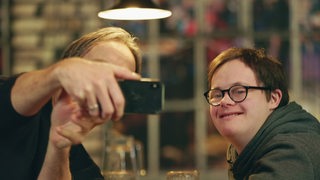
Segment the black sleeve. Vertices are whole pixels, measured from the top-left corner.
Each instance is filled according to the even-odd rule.
[[[9,113],[13,111],[11,100],[11,90],[15,82],[16,78],[17,77],[5,77],[1,76],[0,79],[0,113],[3,114]]]
[[[18,76],[17,74],[17,76],[7,77],[0,76],[0,117],[1,115],[0,122],[0,129],[3,130],[9,129],[16,126],[23,117],[16,112],[13,107],[11,100],[11,90]]]
[[[104,179],[101,173],[100,169],[94,162],[84,148],[82,144],[78,145],[72,146],[70,154],[70,169],[72,174],[73,180],[102,180]]]

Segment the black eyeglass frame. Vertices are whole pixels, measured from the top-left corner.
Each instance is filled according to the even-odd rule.
[[[262,90],[271,91],[271,88],[269,87],[253,86],[236,85],[234,85],[229,88],[224,90],[216,89],[210,89],[203,93],[204,97],[205,95],[206,100],[210,105],[215,106],[219,106],[221,102],[221,101],[224,97],[225,96],[225,92],[228,92],[228,94],[231,100],[235,102],[235,103],[239,103],[244,101],[246,98],[248,94],[248,90],[251,89],[255,89]],[[246,92],[246,93],[245,97],[241,100],[237,101],[232,98],[232,96],[230,96],[230,90],[235,87],[241,87],[245,88]],[[219,90],[221,92],[222,96],[220,100],[217,104],[212,104],[209,99],[209,97],[208,95],[210,91],[212,91],[213,90],[217,90],[215,91]]]

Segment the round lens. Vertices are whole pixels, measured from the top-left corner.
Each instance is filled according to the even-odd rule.
[[[209,98],[209,102],[214,105],[219,103],[222,98],[223,95],[221,91],[219,90],[218,90],[212,89],[214,90],[210,90],[208,97]]]
[[[229,92],[229,95],[232,100],[236,102],[240,102],[244,100],[246,97],[247,93],[247,89],[245,87],[241,86],[235,86],[231,88]]]

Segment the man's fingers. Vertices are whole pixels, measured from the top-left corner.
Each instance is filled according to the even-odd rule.
[[[124,113],[125,101],[122,91],[120,88],[119,84],[118,83],[112,87],[109,88],[109,92],[113,105],[115,109],[115,110],[111,118],[113,120],[118,120],[122,117]]]
[[[141,79],[141,76],[140,75],[136,73],[131,71],[128,69],[124,67],[113,65],[112,64],[113,68],[114,74],[117,79],[124,79],[133,80],[137,80]]]
[[[82,139],[83,139],[82,132],[82,128],[78,125],[74,123],[70,122],[67,123],[67,124],[63,126],[57,127],[57,133],[61,136],[62,136],[67,139],[73,144],[77,144],[81,143]]]

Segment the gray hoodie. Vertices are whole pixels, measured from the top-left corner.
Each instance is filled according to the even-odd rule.
[[[240,180],[245,179],[256,180],[258,179],[263,180],[270,179],[275,180],[279,179],[302,180],[320,180],[320,124],[318,120],[309,113],[303,110],[301,106],[294,102],[292,102],[287,105],[279,108],[274,111],[257,133],[244,149],[240,155],[237,154],[235,148],[231,145],[228,150],[227,155],[227,160],[229,164],[229,179],[235,179]]]

